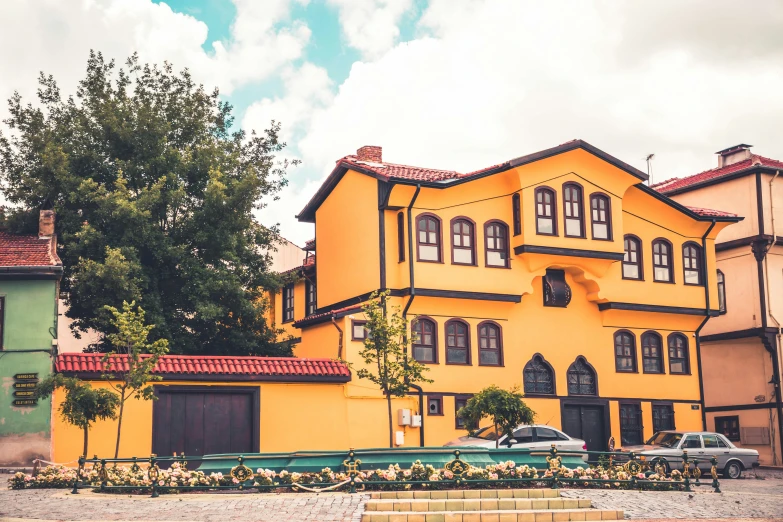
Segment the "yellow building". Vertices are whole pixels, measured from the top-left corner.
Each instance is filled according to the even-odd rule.
[[[274,321],[300,340],[296,356],[343,358],[357,365],[363,334],[361,304],[374,290],[389,289],[392,305],[401,308],[417,333],[411,356],[428,365],[433,383],[424,386],[423,423],[423,430],[407,428],[406,445],[415,444],[438,445],[462,434],[454,413],[471,395],[489,384],[523,388],[538,420],[586,440],[589,449],[605,449],[609,436],[633,444],[664,428],[701,429],[704,418],[697,333],[709,316],[718,315],[714,239],[725,226],[743,219],[730,214],[682,206],[645,186],[646,174],[579,140],[467,174],[384,162],[381,148],[368,146],[342,159],[297,218],[315,224],[316,238],[307,245],[312,254],[300,270],[302,278],[275,296]],[[376,397],[377,411],[384,412],[378,393],[369,383],[354,378],[344,386],[347,399]],[[374,428],[365,432],[366,445],[383,445],[387,435],[382,416]]]
[[[696,334],[718,310],[714,239],[723,228],[742,219],[725,213],[685,207],[647,187],[642,172],[584,142],[577,140],[469,174],[385,163],[380,147],[362,147],[355,155],[344,157],[297,218],[315,224],[316,239],[305,245],[309,255],[295,273],[302,276],[274,296],[270,319],[300,341],[295,348],[296,359],[278,359],[264,371],[258,358],[233,358],[228,366],[207,361],[190,367],[187,358],[170,356],[161,366],[160,400],[126,406],[132,428],[124,436],[120,454],[127,456],[176,451],[196,452],[275,451],[385,447],[389,439],[385,399],[374,385],[351,374],[336,358],[357,364],[365,332],[361,305],[374,290],[390,290],[389,305],[400,308],[416,333],[411,356],[427,364],[432,382],[393,403],[394,410],[412,410],[414,425],[394,421],[399,446],[438,445],[463,434],[454,413],[470,396],[490,384],[522,388],[538,420],[586,440],[589,450],[605,450],[610,436],[625,444],[641,442],[659,428],[701,429],[704,422],[700,356]],[[79,456],[81,433],[56,421],[54,460],[63,461]],[[112,454],[114,422],[101,422],[95,428],[89,453]],[[57,364],[60,371],[89,377],[85,355],[68,354],[78,362]],[[242,414],[250,421],[230,428],[240,433],[237,444],[216,430]]]

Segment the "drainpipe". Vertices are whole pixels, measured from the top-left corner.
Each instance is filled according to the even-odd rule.
[[[776,406],[778,421],[778,438],[781,442],[781,449],[783,452],[783,406],[781,398],[781,370],[780,366],[781,356],[780,352],[781,342],[781,321],[774,313],[773,308],[771,290],[769,280],[768,253],[775,245],[777,237],[773,191],[774,182],[781,172],[778,170],[770,181],[769,185],[771,222],[772,228],[772,239],[764,253],[764,267],[765,289],[767,297],[767,308],[769,315],[777,325],[775,339],[776,341],[771,351],[773,367],[773,377],[775,392]]]
[[[707,237],[717,223],[714,218],[709,227],[701,238],[703,271],[704,275],[705,305],[705,318],[695,331],[695,337],[698,372],[701,413],[703,430],[706,430],[706,418],[704,392],[702,364],[701,357],[700,332],[710,317],[709,271],[708,271],[706,241]]]
[[[421,185],[417,184],[414,194],[407,208],[408,235],[408,249],[409,281],[410,295],[402,313],[402,317],[406,327],[403,339],[406,347],[406,360],[407,358],[407,313],[415,297],[414,267],[413,250],[413,233],[412,208],[416,201],[420,192]],[[418,391],[419,399],[419,412],[422,418],[420,430],[420,446],[425,447],[424,438],[424,407],[423,391],[421,387],[417,385],[408,383],[408,386]]]
[[[335,317],[334,313],[331,313],[331,321],[332,323],[338,331],[338,359],[342,361],[343,343],[343,331],[337,323]]]

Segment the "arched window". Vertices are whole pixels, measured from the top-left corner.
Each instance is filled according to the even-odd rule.
[[[659,334],[650,331],[643,334],[641,338],[642,345],[643,369],[643,373],[664,373],[663,364],[662,339]]]
[[[479,365],[489,365],[500,366],[503,364],[502,351],[502,339],[501,328],[497,323],[486,321],[478,324],[479,354]]]
[[[637,237],[627,234],[624,238],[624,256],[622,264],[622,275],[623,279],[643,280],[642,258],[642,249],[641,242]]]
[[[554,372],[551,366],[540,354],[535,354],[531,360],[525,366],[523,372],[524,390],[525,394],[538,394],[555,395],[555,385]]]
[[[509,267],[508,229],[506,225],[499,221],[491,221],[485,224],[485,258],[486,266],[491,267],[501,267],[505,268]]]
[[[633,333],[625,330],[622,330],[615,333],[614,338],[614,344],[616,368],[616,372],[637,372],[636,361],[636,354],[635,337]]]
[[[475,246],[475,227],[473,222],[467,218],[462,217],[458,218],[454,218],[451,222],[452,260],[452,264],[476,265]]]
[[[721,270],[717,270],[717,281],[718,293],[719,311],[722,315],[726,313],[726,300],[725,277]]]
[[[537,234],[544,235],[557,235],[556,201],[556,197],[555,193],[551,188],[541,187],[535,190],[536,210],[536,226]]]
[[[419,317],[414,321],[412,326],[413,334],[412,344],[413,352],[413,358],[419,362],[432,363],[437,363],[437,330],[436,323],[431,319]]]
[[[424,214],[417,217],[417,241],[418,261],[433,262],[441,262],[441,240],[440,219],[432,214]]]
[[[468,324],[461,320],[457,319],[453,319],[446,322],[445,326],[446,334],[446,364],[470,364],[470,353],[469,330]]]
[[[689,364],[688,341],[683,334],[675,333],[668,336],[669,360],[669,374],[690,374]]]
[[[702,285],[701,268],[701,261],[702,257],[701,252],[701,248],[696,244],[691,242],[683,245],[683,258],[684,284],[691,285]]]
[[[513,232],[515,236],[520,235],[522,227],[521,220],[521,208],[520,197],[519,193],[515,193],[512,197],[512,204],[513,226]]]
[[[405,262],[405,236],[404,215],[402,211],[397,214],[397,228],[398,258],[398,262]]]
[[[563,185],[564,213],[564,219],[565,223],[564,228],[566,237],[577,237],[581,238],[585,237],[584,230],[583,198],[582,193],[582,188],[578,185],[574,183],[567,183]]]
[[[597,395],[597,379],[595,371],[583,356],[579,356],[571,365],[567,371],[568,395]]]
[[[611,225],[611,214],[610,199],[606,196],[602,194],[593,194],[590,199],[591,209],[592,237],[598,240],[611,240],[612,236]]]
[[[652,242],[653,256],[654,282],[667,282],[674,283],[673,272],[672,248],[671,243],[664,239],[657,239]]]

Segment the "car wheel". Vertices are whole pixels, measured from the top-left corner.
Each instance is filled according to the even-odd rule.
[[[734,461],[728,463],[724,469],[723,474],[725,478],[734,479],[740,479],[742,472],[742,466],[738,462]]]
[[[665,474],[668,475],[671,473],[671,468],[667,461],[662,458],[660,458],[653,461],[653,469],[657,468],[658,465],[661,464],[663,465]]]

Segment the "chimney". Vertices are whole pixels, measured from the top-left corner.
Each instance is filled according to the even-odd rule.
[[[39,238],[50,238],[54,236],[55,224],[55,214],[53,210],[41,210],[39,216]]]
[[[751,150],[752,145],[744,144],[740,144],[715,152],[719,155],[718,160],[718,168],[724,167],[752,158]]]
[[[376,146],[363,146],[357,150],[357,156],[360,161],[370,162],[375,163],[382,163],[382,147]]]

